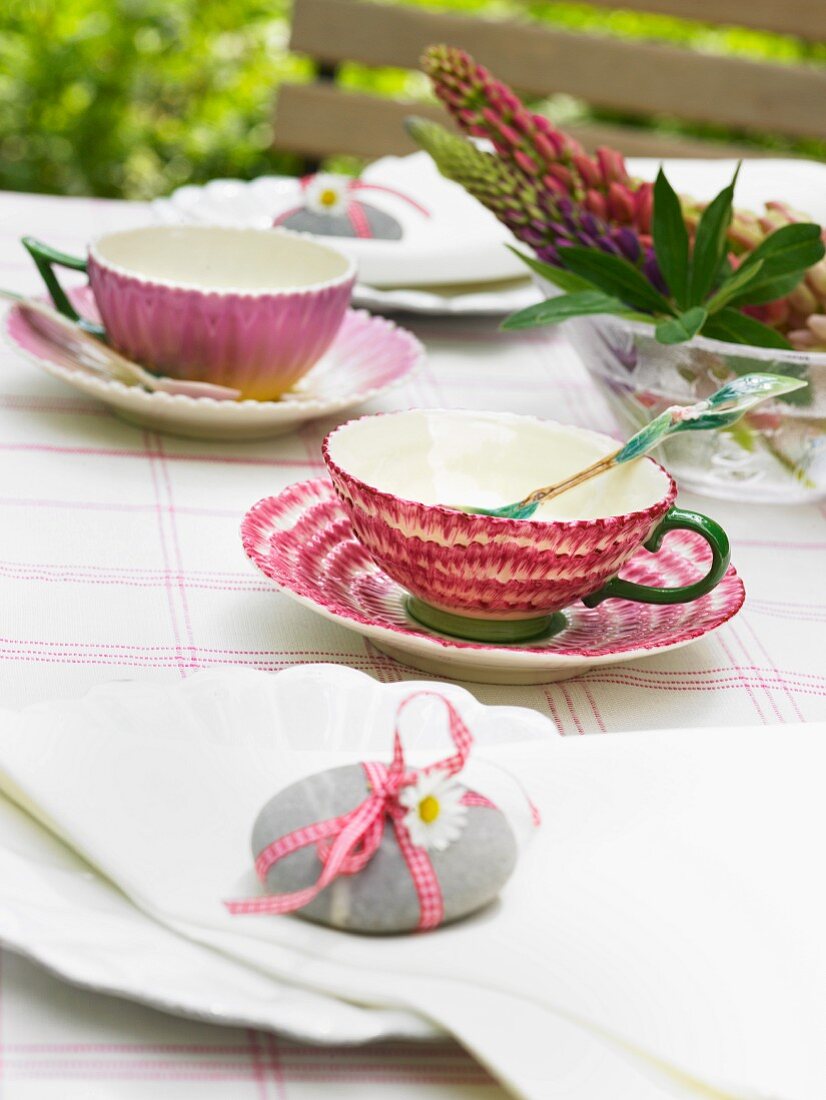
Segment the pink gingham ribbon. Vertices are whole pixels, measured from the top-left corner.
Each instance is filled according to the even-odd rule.
[[[224,903],[233,915],[261,914],[276,915],[293,912],[304,907],[339,876],[357,874],[369,863],[380,846],[387,818],[392,822],[398,844],[411,876],[419,900],[420,916],[418,926],[422,930],[437,927],[443,919],[444,909],[440,885],[426,850],[415,846],[404,823],[407,810],[398,800],[401,790],[416,779],[405,763],[398,718],[414,699],[429,695],[443,702],[448,710],[449,731],[456,749],[454,754],[423,769],[426,774],[437,769],[449,776],[457,774],[465,765],[474,738],[451,701],[436,693],[421,691],[408,696],[398,708],[394,733],[394,749],[391,763],[362,762],[370,790],[367,798],[349,813],[304,827],[275,840],[260,853],[256,861],[256,872],[264,884],[269,871],[280,859],[313,843],[323,867],[320,876],[312,886],[290,893]],[[467,804],[483,804],[475,800]]]

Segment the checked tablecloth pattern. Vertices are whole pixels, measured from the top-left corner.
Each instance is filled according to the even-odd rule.
[[[277,595],[245,560],[238,536],[239,519],[253,502],[297,480],[323,474],[319,443],[332,422],[318,422],[289,437],[244,445],[184,441],[129,427],[1,347],[0,368],[0,700],[5,706],[83,694],[90,686],[111,679],[147,677],[174,680],[202,667],[246,665],[273,671],[307,661],[346,663],[386,681],[418,677],[360,638]],[[266,1035],[173,1020],[143,1008],[71,989],[7,952],[0,959],[0,1099],[143,1097],[150,1081],[163,1097],[218,1096],[241,1100],[298,1100],[328,1095],[413,1100],[451,1100],[504,1095],[481,1069],[452,1044],[388,1045],[346,1051],[306,1048]],[[631,729],[812,721],[826,717],[823,633],[826,616],[826,506],[753,507],[685,496],[680,502],[709,512],[727,526],[748,594],[742,614],[712,637],[672,654],[590,672],[577,680],[539,687],[470,687],[483,702],[532,706],[548,716],[561,734],[608,733]],[[429,361],[407,385],[371,406],[372,410],[434,405],[510,409],[617,433],[610,411],[560,334],[503,335],[488,321],[427,319],[413,326],[428,347]],[[147,208],[138,204],[6,194],[0,196],[0,284],[34,292],[38,279],[17,238],[26,232],[72,252],[97,233],[148,221]]]

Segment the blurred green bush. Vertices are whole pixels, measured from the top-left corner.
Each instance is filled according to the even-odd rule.
[[[272,151],[272,103],[279,82],[307,78],[309,63],[286,53],[289,0],[0,0],[0,189],[149,198],[178,186],[219,176],[250,177],[267,172],[296,171],[294,159]],[[589,8],[587,4],[524,0],[396,0],[476,14],[526,16],[573,28],[677,41],[688,46],[791,61],[825,59],[824,46],[807,46],[792,39],[739,30],[705,27],[663,17]],[[394,94],[426,95],[422,76],[388,70],[372,72],[350,64],[341,75],[346,85]],[[580,109],[562,99],[562,111]]]
[[[307,64],[286,54],[288,0],[4,0],[0,5],[0,188],[141,198],[157,195],[183,183],[218,176],[247,176],[294,167],[289,159],[271,154],[273,88],[284,78],[301,78]]]

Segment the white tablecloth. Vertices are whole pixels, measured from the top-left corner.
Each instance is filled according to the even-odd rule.
[[[276,594],[246,561],[237,535],[240,518],[252,503],[294,481],[323,473],[318,444],[331,422],[311,424],[293,436],[245,445],[185,441],[127,427],[102,408],[40,373],[4,346],[0,361],[0,696],[5,706],[83,694],[93,684],[113,679],[186,677],[195,668],[241,664],[274,671],[306,660],[346,663],[386,681],[419,677],[356,636]],[[349,1051],[308,1049],[264,1034],[210,1028],[72,989],[6,952],[0,959],[0,1099],[5,1100],[128,1098],[154,1090],[165,1098],[219,1096],[228,1100],[380,1097],[384,1100],[472,1100],[503,1095],[486,1074],[453,1044],[391,1045]],[[593,671],[572,682],[521,688],[470,686],[482,701],[536,707],[565,735],[642,729],[811,721],[826,718],[826,680],[822,641],[826,610],[826,507],[748,507],[686,496],[682,502],[709,512],[726,525],[749,596],[741,615],[712,637],[675,653]],[[607,406],[558,332],[503,336],[492,321],[418,321],[414,328],[429,348],[429,363],[407,384],[371,409],[442,405],[527,412],[617,433]],[[37,274],[17,238],[30,233],[71,252],[96,233],[149,220],[146,208],[138,204],[4,194],[0,196],[0,284],[24,291],[38,288]]]

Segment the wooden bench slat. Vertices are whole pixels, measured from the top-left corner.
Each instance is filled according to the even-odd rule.
[[[768,65],[738,58],[707,55],[658,44],[569,33],[531,24],[462,18],[437,12],[349,0],[300,0],[295,7],[291,48],[330,64],[352,59],[366,64],[416,68],[423,48],[434,41],[461,45],[508,83],[530,94],[570,93],[598,106],[631,112],[665,114],[689,120],[799,136],[826,138],[826,68]]]
[[[404,118],[411,114],[423,115],[447,123],[447,118],[441,108],[345,92],[330,84],[286,84],[280,88],[275,127],[275,143],[278,148],[308,156],[321,157],[345,153],[369,159],[388,154],[402,155],[415,151],[416,147],[403,128]],[[591,124],[567,129],[591,151],[599,145],[609,145],[629,155],[650,156],[737,157],[754,155],[753,151],[728,144],[658,134],[648,130],[600,124]]]
[[[719,25],[729,25],[791,35],[814,41],[826,41],[826,8],[822,0],[713,0],[651,0],[591,0],[587,1],[596,7],[621,8],[667,15]]]

